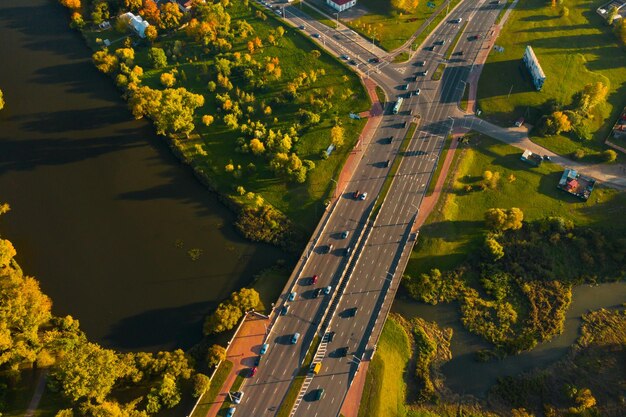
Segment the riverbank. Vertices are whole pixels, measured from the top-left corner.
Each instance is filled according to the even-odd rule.
[[[203,318],[233,291],[249,284],[254,275],[283,259],[290,260],[282,251],[268,245],[251,243],[240,236],[232,225],[237,218],[197,181],[190,169],[179,162],[146,122],[133,120],[119,92],[107,77],[97,72],[90,59],[91,52],[80,35],[67,28],[67,11],[55,2],[44,0],[0,1],[0,53],[8,58],[0,68],[0,77],[7,105],[0,115],[0,198],[14,209],[1,219],[3,237],[11,239],[19,249],[18,260],[27,271],[41,281],[42,288],[54,301],[54,314],[61,316],[69,314],[78,319],[91,340],[122,350],[153,350],[191,347],[200,340]]]

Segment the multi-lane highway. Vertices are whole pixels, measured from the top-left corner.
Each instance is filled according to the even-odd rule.
[[[256,374],[244,383],[245,396],[236,411],[237,415],[254,417],[275,415],[316,334],[322,330],[334,332],[333,342],[328,343],[319,374],[313,378],[295,412],[299,416],[336,416],[361,359],[373,353],[389,303],[394,294],[413,243],[411,228],[446,137],[459,113],[457,103],[463,93],[463,82],[467,77],[484,39],[488,36],[501,6],[482,1],[464,0],[449,17],[469,21],[449,61],[445,59],[445,52],[463,25],[445,22],[435,30],[409,62],[400,65],[374,61],[375,56],[363,41],[356,41],[351,31],[336,31],[310,18],[295,6],[285,7],[285,19],[320,43],[325,48],[338,56],[347,55],[357,69],[367,74],[380,85],[393,102],[399,96],[405,97],[403,108],[395,115],[388,109],[370,143],[363,144],[362,156],[350,182],[325,215],[273,314],[274,320],[267,337],[268,351],[263,355]],[[400,167],[377,215],[370,218],[373,206],[392,164],[394,158],[402,158]],[[413,115],[419,115],[419,125],[403,155],[397,154]],[[434,82],[430,76],[441,62],[447,64],[442,79]],[[315,297],[316,289],[329,287],[331,292]],[[346,280],[341,295],[336,290],[342,277]],[[322,318],[328,313],[326,328],[320,330]],[[302,335],[294,345],[290,342],[295,333]],[[291,291],[298,293],[293,301],[286,301]],[[325,394],[320,400],[314,397],[322,388]],[[290,305],[285,315],[280,313],[284,305]],[[427,70],[426,77],[415,74]],[[420,95],[409,94],[419,88]],[[334,308],[328,311],[332,299]]]

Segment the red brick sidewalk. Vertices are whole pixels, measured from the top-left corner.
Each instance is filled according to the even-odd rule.
[[[491,34],[488,40],[483,44],[482,48],[477,56],[472,70],[468,77],[467,82],[469,86],[468,103],[466,112],[472,114],[476,112],[476,100],[478,83],[480,75],[491,50],[493,47],[500,32],[501,28],[500,26],[494,26],[492,31],[488,32]]]
[[[372,138],[372,136],[378,127],[382,119],[383,107],[379,101],[376,92],[376,84],[370,79],[363,79],[364,84],[372,102],[372,108],[367,112],[359,114],[363,117],[369,117],[356,145],[349,155],[339,176],[335,193],[334,198],[341,197],[338,193],[343,191],[347,186],[364,152]]]
[[[230,360],[234,365],[230,373],[222,386],[218,395],[212,404],[205,417],[215,417],[222,406],[223,403],[228,400],[228,393],[238,374],[244,369],[253,367],[254,359],[257,356],[266,334],[266,327],[270,321],[255,314],[248,314],[243,324],[235,337],[227,349],[227,360]]]
[[[360,405],[367,374],[369,363],[369,361],[361,361],[359,371],[356,375],[348,392],[345,399],[340,412],[345,417],[357,417]]]
[[[425,196],[420,206],[417,220],[415,223],[413,231],[416,231],[423,226],[428,216],[434,208],[438,200],[443,189],[444,184],[458,144],[458,141],[454,135],[448,151],[444,160],[443,165],[436,183],[433,192],[430,196]]]

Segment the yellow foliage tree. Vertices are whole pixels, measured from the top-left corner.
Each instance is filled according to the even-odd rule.
[[[70,9],[76,10],[81,8],[81,1],[79,0],[60,0],[61,5],[62,5]]]
[[[176,80],[174,74],[170,73],[162,73],[160,76],[160,83],[166,87],[171,87],[175,84]]]

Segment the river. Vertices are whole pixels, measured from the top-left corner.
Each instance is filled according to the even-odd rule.
[[[467,331],[460,322],[460,314],[456,304],[443,304],[435,306],[419,303],[403,297],[395,300],[392,310],[408,318],[418,316],[430,321],[435,321],[439,326],[453,328],[453,334],[451,342],[452,360],[443,365],[442,369],[447,387],[458,393],[484,396],[488,390],[500,377],[511,376],[537,368],[544,368],[563,358],[578,336],[582,321],[581,316],[587,312],[603,308],[616,308],[626,301],[626,281],[595,286],[583,285],[574,288],[572,294],[572,302],[567,312],[564,332],[548,342],[540,344],[532,350],[500,360],[487,362],[479,362],[475,360],[475,352],[490,347],[483,339]]]
[[[53,0],[1,0],[0,8],[0,87],[4,92],[6,107],[0,114],[0,201],[10,203],[12,210],[0,220],[2,236],[11,240],[18,251],[17,259],[26,273],[39,279],[43,290],[54,302],[53,312],[58,315],[69,314],[78,319],[91,340],[123,350],[150,350],[190,346],[200,339],[202,319],[219,301],[250,281],[253,275],[285,255],[279,249],[246,241],[235,232],[233,214],[195,180],[189,168],[178,162],[145,121],[134,121],[113,82],[94,68],[90,61],[91,53],[80,36],[68,28],[68,12]],[[189,249],[201,249],[200,257],[194,261],[188,253]]]

